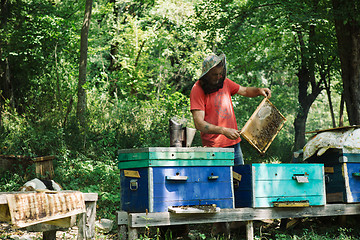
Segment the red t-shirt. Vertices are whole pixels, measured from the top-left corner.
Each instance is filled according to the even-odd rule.
[[[234,112],[232,103],[231,96],[237,93],[240,87],[241,86],[227,78],[226,78],[224,82],[223,87],[217,91],[206,95],[200,85],[199,81],[196,82],[193,87],[190,94],[190,98],[191,110],[200,110],[205,111],[205,115],[204,120],[209,123],[218,126],[230,128],[237,129],[237,124]],[[201,135],[203,146],[212,147],[226,147],[234,145],[241,141],[241,139],[232,140],[228,138],[222,134],[211,134],[201,133]]]

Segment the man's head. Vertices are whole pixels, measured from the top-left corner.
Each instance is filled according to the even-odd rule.
[[[226,75],[226,59],[224,54],[219,55],[221,56],[211,55],[209,56],[204,60],[202,68],[202,73],[199,79],[200,80],[200,84],[206,94],[212,93],[217,91],[223,87],[223,83],[225,79]]]

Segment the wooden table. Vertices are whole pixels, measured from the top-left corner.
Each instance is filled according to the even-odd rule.
[[[44,220],[40,223],[39,223],[25,227],[28,231],[32,231],[43,232],[43,239],[50,240],[56,240],[56,231],[60,229],[68,228],[77,225],[78,227],[78,239],[90,239],[94,238],[95,232],[96,203],[98,199],[98,193],[82,193],[83,196],[81,197],[85,202],[85,212],[64,218],[56,219],[52,219],[49,221]],[[6,221],[11,223],[11,220],[6,212],[10,212],[9,211],[8,195],[12,195],[28,193],[28,195],[35,192],[0,192],[0,221]],[[61,191],[64,192],[72,192],[70,191]]]
[[[137,229],[140,228],[150,226],[163,226],[189,224],[199,224],[221,222],[246,221],[247,239],[250,240],[254,239],[253,228],[253,221],[256,220],[311,217],[333,216],[352,215],[360,214],[360,203],[351,203],[349,204],[329,204],[322,206],[303,207],[269,208],[247,208],[221,209],[220,212],[214,213],[180,213],[182,214],[166,212],[147,213],[137,213],[117,212],[117,220],[119,228],[119,239],[128,239],[130,240],[137,239]]]

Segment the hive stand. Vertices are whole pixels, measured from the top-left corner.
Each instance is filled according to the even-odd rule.
[[[78,239],[93,239],[95,235],[96,204],[98,197],[98,193],[83,193],[83,198],[85,202],[85,212],[70,217],[57,219],[53,219],[49,222],[44,221],[40,223],[26,227],[27,231],[43,232],[43,239],[48,240],[56,240],[56,231],[61,230],[77,225],[78,227]],[[7,197],[7,195],[12,194],[16,195],[18,193],[24,194],[24,192],[0,192],[0,221],[11,222]]]
[[[221,209],[219,212],[211,214],[207,213],[198,213],[194,214],[190,213],[184,213],[180,214],[167,212],[143,213],[129,213],[121,211],[117,212],[118,232],[119,239],[124,240],[126,239],[133,240],[138,238],[138,229],[146,227],[159,226],[179,225],[186,224],[200,224],[220,222],[230,222],[239,221],[246,222],[247,239],[250,240],[254,239],[253,226],[253,221],[256,220],[311,217],[335,216],[354,215],[360,214],[360,203],[350,203],[348,204],[330,204],[322,206],[303,207],[269,208],[247,208]]]

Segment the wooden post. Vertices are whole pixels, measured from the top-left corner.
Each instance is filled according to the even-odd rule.
[[[85,202],[86,208],[86,212],[79,215],[78,222],[78,235],[77,239],[80,240],[86,239],[90,239],[94,238],[95,234],[95,230],[96,210],[96,202],[95,200],[93,201]],[[96,198],[97,200],[97,195]]]
[[[247,240],[253,240],[254,236],[253,231],[253,221],[247,221],[246,226],[246,230]]]

